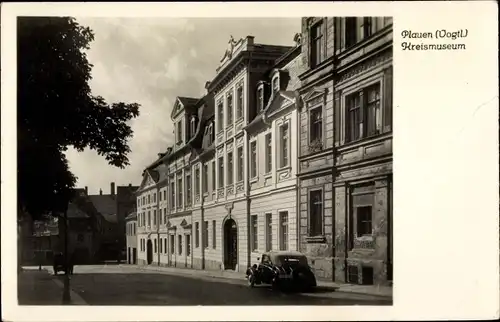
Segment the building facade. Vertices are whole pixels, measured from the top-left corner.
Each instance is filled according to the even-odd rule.
[[[126,228],[127,262],[129,264],[137,264],[137,254],[138,256],[137,247],[137,211],[133,211],[125,218]]]
[[[302,19],[302,48],[305,71],[300,77],[302,84],[300,91],[302,98],[300,122],[300,171],[299,175],[300,221],[300,250],[308,254],[318,277],[343,282],[362,284],[384,284],[392,279],[392,44],[392,19],[385,17],[309,17]]]

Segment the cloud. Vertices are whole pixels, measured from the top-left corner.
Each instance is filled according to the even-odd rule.
[[[109,102],[136,102],[141,105],[140,116],[130,122],[135,134],[130,142],[131,152],[129,156],[131,165],[125,169],[119,169],[109,166],[104,158],[91,151],[80,153],[70,149],[67,154],[71,168],[77,177],[79,187],[88,186],[90,193],[97,193],[101,187],[104,192],[108,192],[110,182],[115,182],[119,185],[133,184],[139,186],[143,169],[157,158],[157,153],[162,152],[173,142],[173,130],[170,114],[176,96],[188,96],[199,97],[203,95],[205,82],[213,78],[220,59],[226,49],[230,35],[237,39],[250,35],[255,36],[255,42],[278,45],[293,45],[293,35],[300,30],[300,18],[170,18],[113,18],[77,17],[77,21],[82,25],[90,27],[95,32],[95,39],[87,53],[89,61],[93,64],[91,86],[93,94],[102,96]]]

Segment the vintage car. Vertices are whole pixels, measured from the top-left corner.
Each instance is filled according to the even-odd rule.
[[[53,257],[53,265],[54,275],[56,275],[61,271],[66,273],[66,267],[68,267],[68,272],[69,274],[73,274],[73,267],[74,269],[73,261],[71,258],[67,266],[65,262],[65,256],[60,251],[59,253],[55,253]]]
[[[309,290],[317,285],[315,276],[311,268],[308,264],[307,256],[299,252],[289,251],[271,251],[263,254],[257,258],[258,262],[247,269],[246,274],[246,278],[250,287],[262,284],[269,284],[276,288],[291,287],[303,290]]]

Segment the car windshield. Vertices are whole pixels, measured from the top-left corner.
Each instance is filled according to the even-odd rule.
[[[297,265],[298,264],[302,265],[307,266],[308,264],[307,258],[304,256],[284,255],[280,255],[276,257],[277,262],[282,265],[286,263],[293,264]]]

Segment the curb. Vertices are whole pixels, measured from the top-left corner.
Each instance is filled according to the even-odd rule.
[[[198,270],[187,269],[178,269],[183,270],[182,272],[174,271],[169,270],[169,268],[163,268],[153,267],[134,265],[124,265],[124,267],[130,267],[145,271],[152,271],[169,273],[173,275],[202,277],[223,279],[240,280],[235,276],[222,275],[214,274],[197,274]],[[336,292],[350,293],[351,294],[365,295],[377,297],[384,299],[388,299],[392,300],[393,298],[392,294],[390,295],[381,294],[365,292],[353,290],[343,290],[341,286],[337,285],[334,285],[335,291]],[[332,287],[332,285],[324,284],[319,281],[318,286],[325,286]],[[208,271],[199,270],[201,272],[206,272]]]
[[[88,304],[81,296],[71,289],[70,290],[71,300],[70,305],[88,305]],[[52,280],[57,286],[63,290],[64,288],[64,284],[58,279],[51,275],[49,270],[46,268],[42,268],[42,271],[45,271],[50,276]]]

